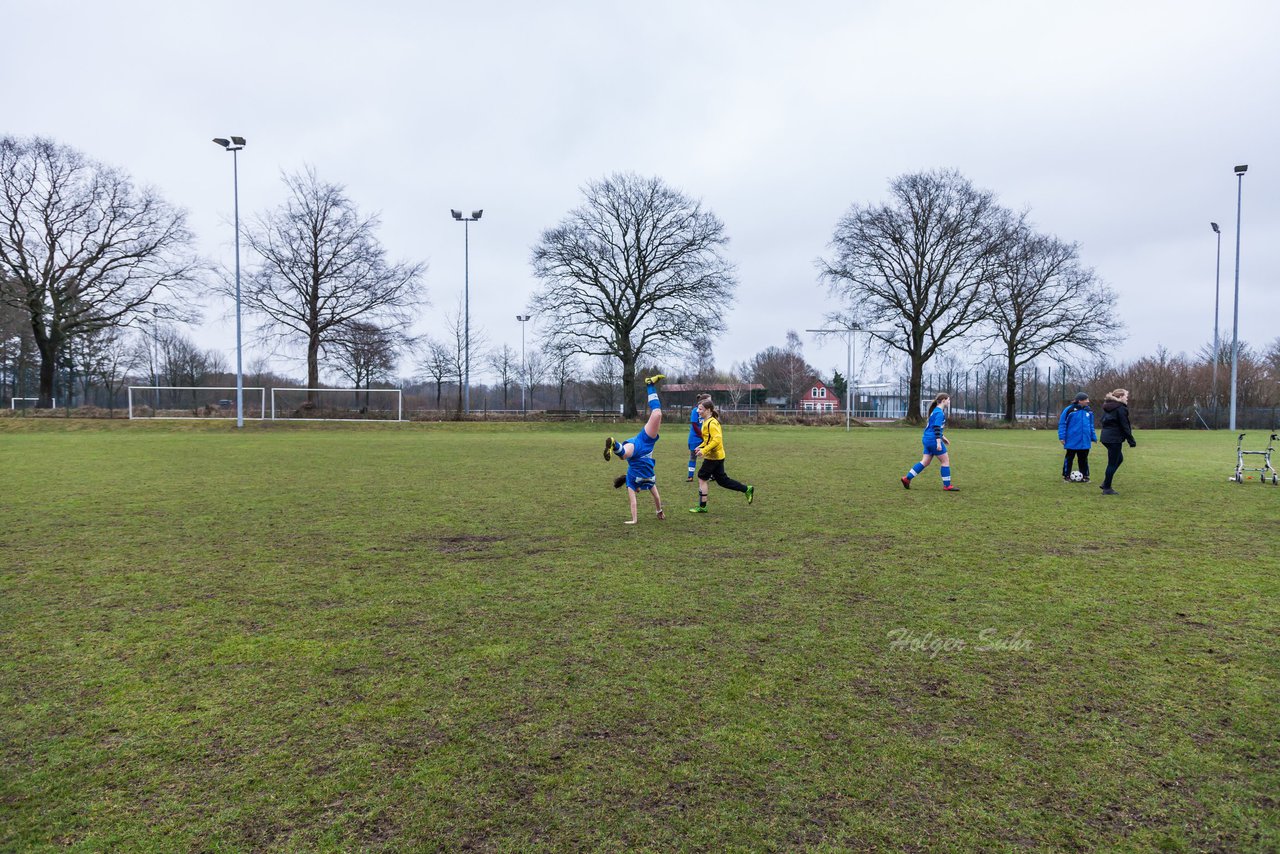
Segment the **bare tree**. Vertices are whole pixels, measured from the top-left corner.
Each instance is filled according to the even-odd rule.
[[[226,360],[222,353],[215,350],[202,350],[191,339],[172,328],[162,328],[157,332],[158,356],[158,369],[162,385],[190,387],[193,406],[197,403],[197,387],[203,386],[214,376],[227,373]]]
[[[440,410],[441,404],[443,383],[453,376],[453,367],[449,347],[441,341],[428,338],[423,345],[423,354],[420,364],[421,373],[435,385],[435,409]]]
[[[379,225],[378,216],[362,216],[341,185],[322,182],[312,168],[282,178],[290,196],[283,205],[254,219],[245,230],[247,246],[262,262],[250,273],[242,291],[242,303],[248,310],[264,315],[268,321],[267,332],[281,336],[297,335],[305,342],[308,388],[318,387],[320,355],[324,347],[338,338],[345,324],[358,319],[392,330],[402,329],[409,322],[408,309],[426,298],[421,282],[426,266],[423,262],[390,264],[374,233]]]
[[[574,351],[562,344],[558,345],[553,341],[542,348],[544,359],[548,366],[548,372],[552,382],[557,387],[557,406],[561,409],[565,409],[566,392],[568,385],[575,377],[579,368],[576,360]]]
[[[700,335],[693,338],[691,342],[691,359],[687,369],[693,381],[708,381],[715,377],[716,372],[713,349],[713,341],[709,336]]]
[[[440,342],[442,348],[441,353],[447,364],[447,377],[456,383],[457,391],[457,402],[456,411],[459,416],[463,414],[464,399],[464,385],[466,377],[466,358],[467,338],[464,309],[460,297],[454,310],[445,314],[446,331],[444,337]],[[470,346],[473,351],[483,351],[488,347],[487,337],[484,331],[473,326],[470,332]]]
[[[735,409],[739,408],[745,396],[750,401],[750,394],[747,386],[751,381],[753,370],[751,364],[747,362],[740,362],[733,365],[725,378],[729,388],[728,394],[732,405]]]
[[[1011,423],[1015,420],[1017,370],[1045,356],[1065,357],[1074,352],[1090,352],[1115,341],[1122,326],[1115,313],[1116,294],[1096,277],[1094,270],[1081,266],[1078,247],[1048,235],[1036,234],[1025,222],[1019,223],[1005,243],[994,275],[987,283],[987,314],[992,339],[999,342],[1006,372],[1004,418]]]
[[[526,354],[524,364],[521,371],[521,380],[528,395],[528,399],[525,404],[526,408],[532,405],[534,392],[537,388],[553,370],[553,366],[543,351],[534,349]]]
[[[37,351],[31,326],[24,314],[10,305],[0,302],[0,397],[10,398],[24,396],[25,389],[39,386],[32,372]]]
[[[940,348],[965,334],[983,318],[985,287],[992,279],[1010,218],[988,191],[977,189],[956,171],[936,171],[902,175],[890,183],[890,202],[875,206],[853,206],[837,225],[832,239],[833,258],[818,261],[823,278],[849,306],[851,315],[877,327],[891,327],[893,331],[874,335],[887,348],[903,352],[911,363],[907,420],[919,422],[923,368]]]
[[[590,400],[605,410],[614,410],[618,402],[619,380],[618,364],[617,360],[609,357],[598,357],[592,366],[590,378],[586,382],[587,392]]]
[[[128,325],[140,308],[189,283],[199,270],[184,212],[169,205],[151,188],[136,188],[124,173],[90,160],[77,151],[42,138],[27,140],[0,136],[0,301],[25,313],[40,354],[39,407],[51,406],[57,365],[64,361],[62,352],[69,339],[109,327]]]
[[[139,353],[136,343],[120,328],[110,328],[101,333],[102,339],[92,371],[107,393],[109,413],[113,414],[116,399],[127,383],[130,374],[140,366]]]
[[[558,226],[544,231],[532,254],[533,270],[543,284],[532,300],[532,312],[550,318],[551,337],[578,353],[613,358],[620,364],[625,414],[636,416],[636,364],[642,359],[686,351],[694,335],[712,336],[723,330],[722,315],[731,302],[736,284],[732,266],[721,253],[728,241],[721,221],[710,211],[657,178],[643,178],[633,174],[616,174],[586,186],[584,204],[570,213]]]
[[[508,409],[509,387],[513,382],[518,380],[521,369],[516,353],[510,346],[505,344],[500,348],[494,349],[489,353],[488,358],[489,365],[497,377],[502,388],[503,410]]]
[[[324,349],[325,364],[357,388],[366,390],[364,407],[369,407],[369,390],[374,382],[385,382],[394,375],[400,350],[406,344],[398,331],[384,328],[366,321],[351,320],[336,328],[331,339]]]

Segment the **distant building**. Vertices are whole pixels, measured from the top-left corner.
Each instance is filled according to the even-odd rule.
[[[841,402],[837,394],[826,386],[821,380],[815,379],[799,401],[799,408],[804,411],[821,412],[833,412],[842,411]]]

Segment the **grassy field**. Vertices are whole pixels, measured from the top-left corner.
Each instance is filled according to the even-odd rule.
[[[710,514],[692,516],[693,492],[684,482],[684,426],[671,424],[657,452],[669,519],[660,523],[642,496],[640,525],[625,527],[626,497],[608,484],[623,467],[599,458],[601,428],[521,425],[253,425],[238,435],[225,424],[167,425],[3,418],[0,432],[0,849],[628,851],[1128,849],[1264,851],[1280,849],[1280,488],[1228,484],[1235,444],[1227,434],[1141,432],[1109,498],[1100,495],[1101,448],[1091,485],[1063,484],[1056,436],[1046,431],[952,431],[957,494],[943,494],[933,467],[906,493],[896,480],[918,456],[918,433],[901,429],[727,428],[728,472],[758,487],[755,504],[713,486]]]

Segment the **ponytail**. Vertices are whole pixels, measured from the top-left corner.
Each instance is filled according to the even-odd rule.
[[[926,408],[925,415],[926,419],[931,416],[933,409],[937,407],[941,401],[949,399],[950,397],[949,393],[938,393],[930,405]]]

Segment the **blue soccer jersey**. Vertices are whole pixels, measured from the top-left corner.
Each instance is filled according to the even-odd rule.
[[[688,447],[690,451],[694,450],[702,443],[702,437],[701,422],[698,413],[698,408],[694,407],[691,411],[690,416],[690,426],[688,440]]]
[[[922,434],[922,447],[924,455],[939,455],[947,452],[946,444],[942,444],[942,450],[937,449],[945,429],[946,413],[942,407],[935,407],[930,414],[929,420]]]

